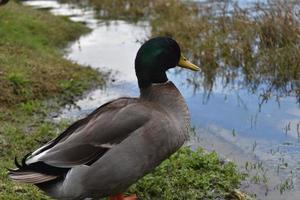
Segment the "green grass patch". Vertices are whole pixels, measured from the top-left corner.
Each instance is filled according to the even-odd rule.
[[[229,198],[232,192],[239,187],[240,182],[244,179],[244,175],[237,172],[236,166],[231,162],[225,163],[220,160],[216,153],[206,153],[201,149],[194,151],[187,147],[183,147],[177,152],[165,161],[150,174],[146,176],[130,188],[130,193],[136,193],[142,200],[181,200],[186,199],[190,200],[205,199],[213,199],[211,200]]]
[[[74,95],[77,96],[93,84],[97,84],[101,82],[101,75],[88,67],[83,68],[63,58],[61,48],[66,46],[69,42],[75,40],[81,35],[88,32],[90,30],[79,23],[70,22],[69,18],[63,17],[55,17],[51,15],[46,11],[39,11],[10,1],[6,6],[0,7],[0,70],[0,107],[7,107],[33,100],[42,100],[50,97],[59,96],[65,96],[70,100]]]
[[[81,35],[89,32],[89,29],[79,23],[71,22],[68,18],[54,16],[46,11],[38,11],[14,2],[10,2],[0,9],[0,95],[0,199],[6,200],[7,199],[49,199],[34,186],[16,183],[8,179],[7,174],[7,167],[14,168],[13,160],[15,156],[22,158],[26,153],[31,152],[39,146],[45,143],[57,135],[65,125],[49,122],[49,113],[57,111],[63,105],[67,103],[72,102],[85,91],[97,85],[101,85],[104,83],[102,74],[88,67],[84,67],[73,63],[63,58],[63,53],[61,49]]]

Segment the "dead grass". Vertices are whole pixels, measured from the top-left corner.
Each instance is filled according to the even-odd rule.
[[[187,14],[183,14],[175,20],[167,21],[161,19],[174,19],[175,9],[180,13],[184,13],[179,1],[171,1],[175,3],[162,10],[170,10],[170,12],[162,12],[156,19],[152,21],[152,27],[158,27],[152,29],[152,35],[169,35],[179,40],[185,51],[189,52],[202,67],[206,79],[202,84],[208,88],[212,87],[216,76],[223,77],[225,85],[234,82],[235,78],[242,72],[245,86],[254,91],[261,86],[266,87],[264,93],[275,93],[277,96],[296,95],[299,101],[299,90],[300,68],[299,56],[300,46],[300,34],[299,18],[294,12],[298,4],[283,3],[280,1],[273,1],[264,6],[258,4],[251,8],[245,9],[240,8],[238,5],[232,4],[233,8],[230,12],[226,9],[230,6],[224,3],[222,4],[208,4],[197,7],[198,6],[185,7],[190,9]],[[200,81],[196,78],[195,82]]]

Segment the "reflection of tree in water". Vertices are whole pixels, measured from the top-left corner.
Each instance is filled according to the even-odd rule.
[[[89,0],[96,8],[99,17],[103,19],[121,19],[131,21],[150,20],[152,36],[165,35],[173,37],[180,42],[184,52],[190,52],[189,56],[194,58],[195,62],[202,66],[203,77],[198,75],[188,81],[195,87],[204,89],[209,95],[217,78],[222,78],[224,87],[238,83],[252,92],[259,92],[263,103],[273,96],[279,97],[290,96],[295,96],[300,104],[300,23],[299,12],[300,3],[289,1],[271,0],[264,4],[252,4],[242,8],[236,3],[229,1],[210,1],[202,3],[185,2],[178,0],[160,0],[156,1],[144,0],[104,0],[100,1],[94,0]],[[77,1],[75,0],[63,0],[67,1]]]

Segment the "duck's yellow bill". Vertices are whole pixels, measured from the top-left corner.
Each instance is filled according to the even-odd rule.
[[[199,71],[200,69],[199,67],[189,61],[182,55],[181,54],[180,59],[178,65],[179,66],[183,68],[191,69],[191,70],[195,71]]]

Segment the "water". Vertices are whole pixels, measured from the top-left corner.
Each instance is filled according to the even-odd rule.
[[[247,88],[236,85],[224,88],[221,78],[217,78],[209,98],[207,92],[202,90],[194,90],[193,86],[188,84],[187,80],[192,73],[185,71],[179,72],[172,69],[168,74],[169,79],[173,81],[179,88],[186,100],[191,113],[192,123],[196,130],[198,137],[189,143],[195,146],[202,146],[209,150],[215,150],[222,156],[237,163],[243,168],[248,161],[262,166],[250,171],[251,177],[260,174],[261,179],[265,173],[269,179],[265,187],[264,183],[256,184],[244,184],[243,187],[248,191],[253,191],[257,194],[259,199],[297,199],[300,194],[299,190],[300,166],[300,146],[297,125],[300,121],[300,109],[294,97],[282,97],[279,102],[277,98],[270,98],[267,103],[260,105],[259,91],[255,93],[249,93]],[[138,96],[139,92],[134,71],[134,59],[141,42],[145,40],[150,34],[150,28],[147,22],[141,22],[134,24],[123,21],[103,21],[95,19],[93,10],[87,8],[83,9],[74,5],[57,3],[56,1],[27,1],[26,4],[42,8],[50,8],[53,14],[70,16],[72,20],[85,22],[93,30],[90,34],[83,36],[68,47],[66,57],[71,60],[110,73],[111,80],[105,89],[97,89],[89,93],[74,106],[63,108],[56,120],[66,118],[75,120],[82,117],[107,101],[122,96]],[[284,192],[281,196],[279,188],[292,181],[294,189]],[[264,196],[267,191],[268,195]]]

